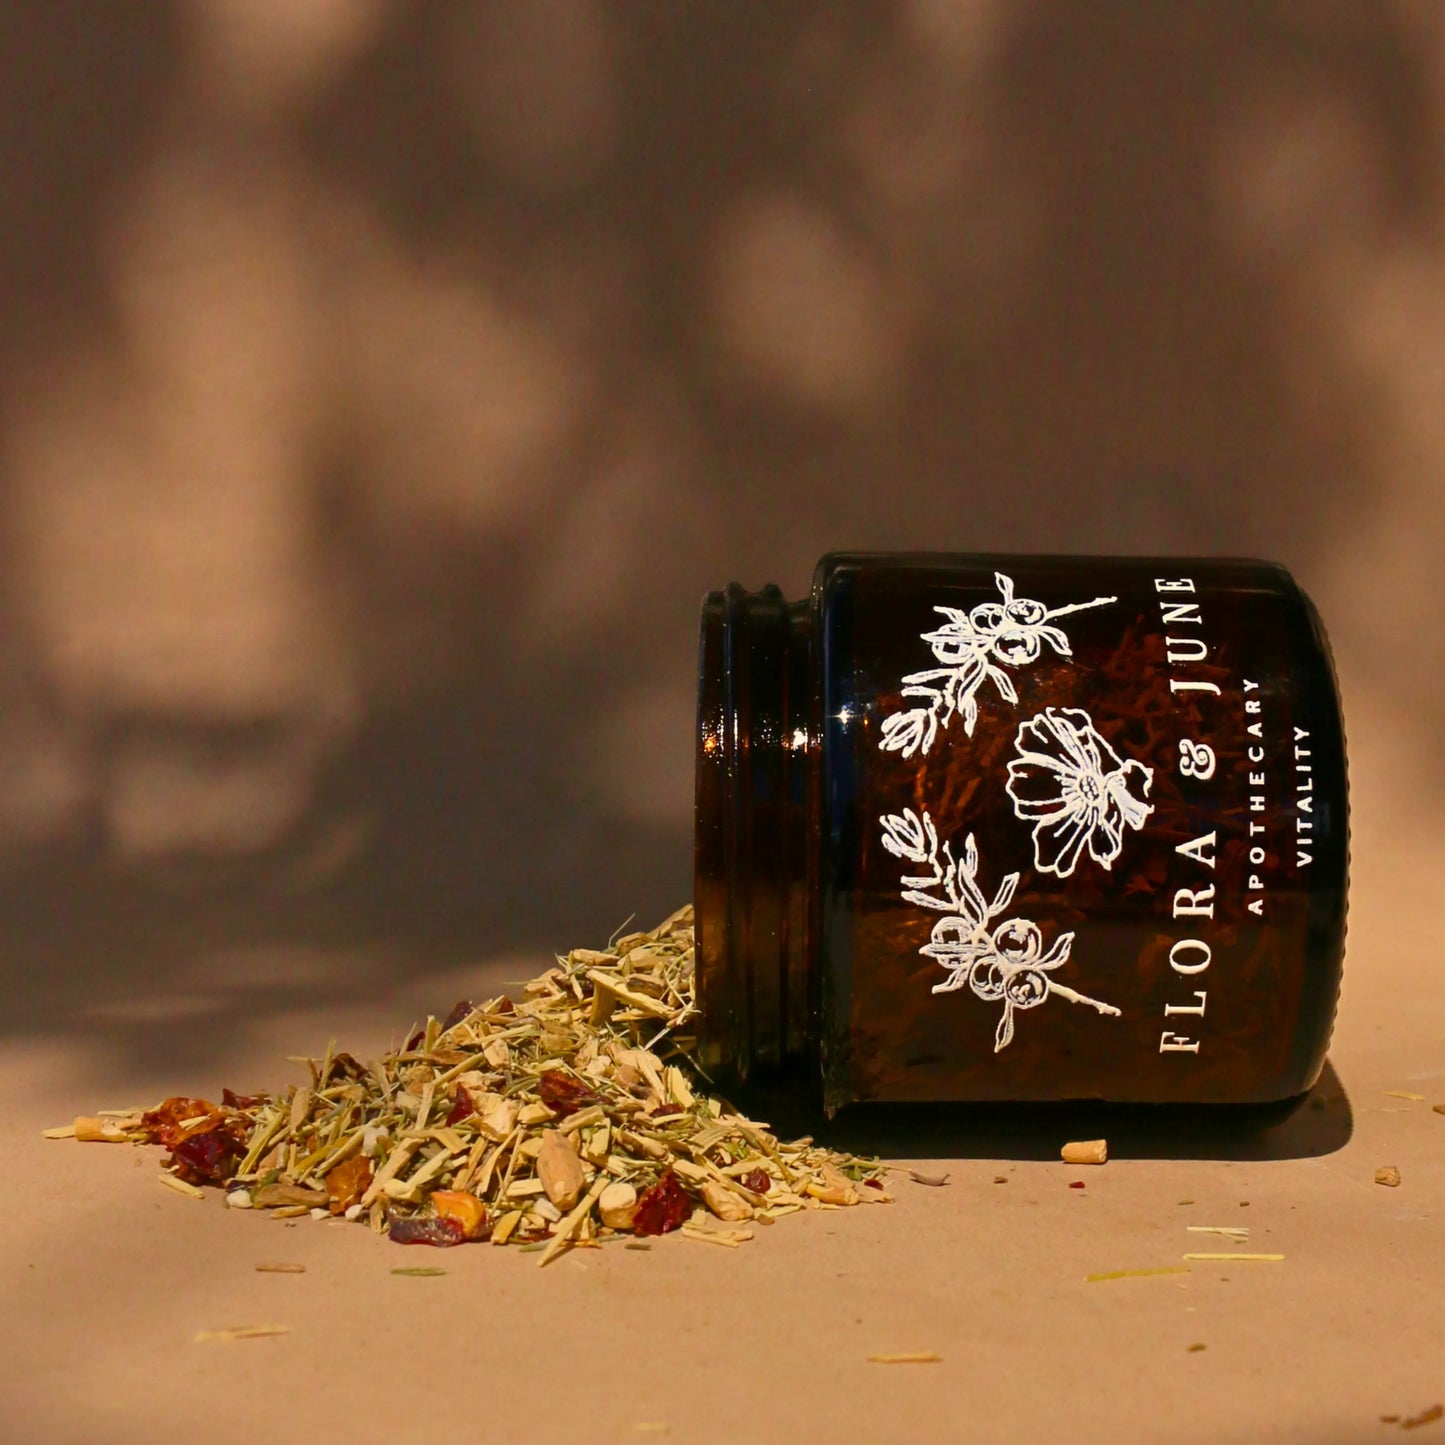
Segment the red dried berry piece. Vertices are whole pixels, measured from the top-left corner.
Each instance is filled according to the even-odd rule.
[[[504,995],[499,998],[493,1007],[492,1012],[498,1015],[508,1015],[515,1012],[515,1006],[510,997]]]
[[[366,1066],[349,1053],[342,1051],[333,1056],[327,1078],[321,1081],[323,1085],[335,1079],[345,1078],[355,1081],[362,1079],[367,1072]]]
[[[444,1033],[462,1022],[473,1012],[475,1005],[469,1000],[464,999],[457,1002],[451,1009],[441,1027],[440,1031]]]
[[[259,1106],[265,1099],[266,1095],[238,1095],[228,1088],[223,1088],[222,1095],[222,1107],[243,1111],[250,1111]]]
[[[396,1219],[390,1226],[388,1236],[391,1241],[400,1244],[414,1244],[438,1247],[450,1247],[464,1242],[465,1228],[459,1220],[447,1217],[428,1217],[424,1218]]]
[[[678,1229],[691,1216],[693,1204],[672,1170],[667,1170],[656,1183],[644,1192],[639,1199],[633,1227],[636,1235],[658,1235]]]
[[[541,1101],[560,1117],[565,1117],[596,1101],[596,1095],[581,1081],[560,1070],[545,1070],[538,1080],[538,1091]]]
[[[766,1194],[771,1186],[771,1177],[761,1167],[747,1172],[741,1177],[740,1182],[743,1187],[756,1194]]]
[[[216,1115],[216,1124],[209,1126],[214,1128],[222,1122],[214,1104],[206,1100],[173,1095],[156,1108],[142,1115],[141,1124],[149,1142],[173,1147],[193,1131],[179,1129],[182,1122],[208,1115]]]
[[[234,1173],[238,1162],[245,1152],[245,1144],[226,1128],[200,1126],[175,1144],[169,1164],[178,1177],[192,1185],[221,1184]]]
[[[874,1177],[869,1177],[862,1181],[865,1186],[882,1191],[883,1187],[882,1181]]]
[[[454,1125],[471,1116],[477,1112],[471,1095],[465,1087],[458,1086],[454,1102],[446,1120],[447,1125]]]
[[[423,1044],[425,1037],[425,1031],[419,1030],[410,1036],[404,1046],[403,1052],[411,1052],[417,1050]]]
[[[1084,1181],[1073,1181],[1068,1184],[1069,1189],[1077,1189],[1081,1190],[1086,1187]]]

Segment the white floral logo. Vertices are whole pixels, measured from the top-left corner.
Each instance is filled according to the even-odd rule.
[[[1088,713],[1080,709],[1049,709],[1019,727],[1016,738],[1017,756],[1009,762],[1006,789],[1013,800],[1016,817],[1032,821],[1035,867],[1041,872],[1067,877],[1072,874],[1086,847],[1096,862],[1108,871],[1121,851],[1125,827],[1140,829],[1153,808],[1144,801],[1152,785],[1153,769],[1133,760],[1124,762],[1095,728]]]
[[[921,634],[942,667],[905,675],[902,696],[923,701],[919,705],[884,719],[879,747],[910,757],[917,751],[928,752],[941,726],[946,728],[956,712],[962,714],[965,733],[971,737],[978,717],[977,692],[987,680],[1008,703],[1017,704],[1018,696],[1006,669],[1027,666],[1039,658],[1046,644],[1063,657],[1073,656],[1068,638],[1052,621],[1064,615],[1117,602],[1117,597],[1103,597],[1050,610],[1034,599],[1014,596],[1014,580],[998,571],[993,578],[1003,600],[980,603],[968,611],[938,605],[933,610],[948,619],[935,630]]]
[[[928,867],[927,873],[901,878],[903,899],[943,913],[934,925],[930,941],[919,950],[947,969],[948,978],[932,987],[934,993],[953,992],[966,986],[981,1000],[1004,1004],[995,1036],[995,1053],[1005,1048],[1014,1038],[1016,1011],[1036,1008],[1053,995],[1093,1008],[1103,1015],[1120,1016],[1120,1009],[1084,995],[1054,981],[1049,974],[1068,961],[1075,934],[1064,932],[1045,951],[1039,927],[1032,921],[1016,917],[995,925],[995,920],[1008,909],[1020,877],[1016,871],[1005,876],[992,902],[986,901],[976,881],[979,857],[973,834],[966,836],[963,857],[955,861],[949,842],[940,843],[929,813],[905,809],[903,813],[881,816],[883,846],[894,856]]]

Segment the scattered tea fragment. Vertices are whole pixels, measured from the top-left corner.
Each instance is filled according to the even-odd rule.
[[[1385,1096],[1415,1102],[1426,1102],[1426,1096],[1418,1093],[1388,1089],[1383,1091]]]
[[[1085,1275],[1085,1283],[1102,1282],[1123,1279],[1143,1278],[1170,1275],[1187,1274],[1191,1272],[1187,1265],[1105,1271]]]
[[[1394,1188],[1399,1186],[1403,1180],[1400,1171],[1396,1166],[1383,1166],[1375,1170],[1374,1181],[1377,1185]]]
[[[255,1272],[287,1274],[300,1274],[306,1272],[306,1267],[303,1263],[273,1262],[271,1263],[260,1263],[254,1266]]]
[[[945,1187],[948,1183],[949,1177],[948,1173],[938,1174],[929,1174],[909,1169],[909,1178],[915,1183],[932,1188]]]
[[[1107,1142],[1104,1138],[1086,1141],[1075,1141],[1064,1144],[1061,1150],[1062,1162],[1073,1165],[1102,1165],[1107,1162],[1108,1154]]]
[[[1187,1232],[1219,1236],[1241,1242],[1248,1239],[1250,1232],[1247,1227],[1216,1226],[1206,1225],[1185,1226]]]
[[[605,950],[573,949],[512,997],[461,1000],[446,1016],[406,1032],[404,1046],[367,1061],[330,1046],[322,1058],[305,1060],[309,1081],[277,1094],[222,1092],[222,1103],[177,1095],[148,1110],[103,1111],[51,1133],[164,1146],[170,1153],[161,1182],[194,1199],[207,1187],[223,1188],[228,1206],[287,1221],[303,1216],[356,1222],[399,1243],[447,1248],[485,1240],[540,1253],[545,1264],[564,1249],[597,1247],[603,1239],[673,1233],[691,1224],[713,1243],[739,1245],[750,1230],[793,1213],[892,1201],[877,1163],[819,1146],[809,1137],[787,1142],[708,1091],[696,1062],[693,915],[684,907],[651,931],[630,933]],[[909,1171],[918,1183],[941,1187],[948,1177]]]
[[[1185,1254],[1181,1257],[1187,1261],[1234,1261],[1279,1262],[1284,1260],[1285,1256],[1281,1253],[1221,1252],[1194,1252]]]
[[[73,1138],[83,1142],[128,1142],[128,1135],[115,1122],[101,1117],[77,1116],[72,1127]]]
[[[1445,1115],[1445,1103],[1439,1103],[1432,1105],[1432,1111],[1438,1114]]]
[[[1191,1353],[1198,1353],[1207,1350],[1207,1345],[1202,1342],[1197,1342],[1189,1345],[1186,1352]]]
[[[263,1324],[261,1325],[232,1327],[215,1330],[202,1330],[194,1336],[194,1343],[225,1342],[272,1337],[288,1334],[291,1327],[283,1325]]]
[[[393,1267],[390,1272],[393,1276],[424,1278],[445,1276],[448,1272],[443,1268],[431,1266]]]
[[[942,1363],[943,1357],[939,1353],[932,1351],[898,1353],[872,1354],[867,1357],[868,1362],[887,1365],[923,1364]]]
[[[1436,1422],[1445,1416],[1445,1405],[1437,1403],[1415,1415],[1400,1420],[1401,1429],[1415,1429]]]

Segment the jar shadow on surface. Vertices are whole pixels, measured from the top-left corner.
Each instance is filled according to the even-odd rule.
[[[825,1124],[806,1113],[795,1098],[759,1091],[740,1101],[784,1138],[809,1133],[832,1148],[885,1159],[1058,1160],[1061,1147],[1068,1140],[1106,1138],[1111,1159],[1279,1160],[1322,1157],[1347,1145],[1355,1127],[1352,1107],[1338,1074],[1328,1060],[1313,1088],[1304,1095],[1277,1103],[1233,1106],[1128,1105],[1093,1102],[890,1105],[853,1105]]]

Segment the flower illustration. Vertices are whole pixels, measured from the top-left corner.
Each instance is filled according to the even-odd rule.
[[[934,630],[920,634],[942,666],[905,675],[901,695],[920,703],[883,720],[879,747],[908,756],[929,750],[941,726],[946,728],[956,712],[962,714],[965,733],[971,737],[979,714],[977,692],[988,681],[1008,704],[1018,704],[1017,692],[1006,669],[1026,666],[1037,660],[1047,646],[1063,657],[1073,656],[1067,636],[1052,620],[1063,615],[1116,602],[1116,597],[1098,597],[1090,601],[1052,609],[1033,599],[1015,596],[1013,579],[999,571],[993,576],[1002,601],[980,603],[968,611],[941,605],[933,609],[946,620]]]
[[[1017,872],[1006,875],[992,901],[986,900],[977,882],[979,855],[974,835],[967,835],[962,859],[955,859],[948,841],[941,845],[929,813],[903,812],[880,817],[883,847],[895,856],[925,867],[925,872],[901,878],[903,899],[942,913],[921,953],[936,960],[947,972],[946,980],[933,986],[933,993],[953,992],[967,987],[984,1002],[1002,1002],[1003,1010],[995,1035],[995,1053],[1009,1044],[1015,1035],[1015,1012],[1038,1007],[1054,994],[1071,1002],[1085,1004],[1106,1015],[1119,1016],[1118,1008],[1084,995],[1052,980],[1051,973],[1068,961],[1075,934],[1061,933],[1047,949],[1037,923],[1018,917],[995,923],[1012,901],[1020,877]]]
[[[1071,876],[1086,847],[1094,860],[1108,871],[1121,851],[1125,827],[1140,829],[1153,808],[1143,800],[1152,786],[1153,770],[1134,760],[1124,762],[1095,728],[1088,713],[1080,709],[1049,709],[1020,725],[1016,738],[1017,756],[1009,762],[1007,789],[1019,819],[1032,820],[1035,866],[1040,872]]]

